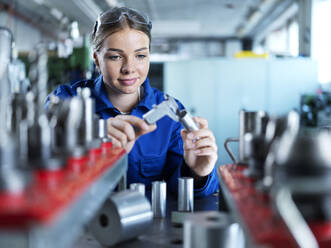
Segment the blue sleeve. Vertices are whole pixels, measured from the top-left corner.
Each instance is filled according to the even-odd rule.
[[[182,168],[184,163],[183,154],[183,142],[180,133],[183,127],[179,122],[172,135],[170,145],[168,150],[167,159],[164,172],[164,176],[168,186],[168,190],[176,195],[178,192],[178,178],[182,176],[183,171]],[[210,195],[217,191],[219,187],[218,179],[215,166],[211,173],[209,174],[205,184],[202,188],[194,189],[194,197],[201,197]]]

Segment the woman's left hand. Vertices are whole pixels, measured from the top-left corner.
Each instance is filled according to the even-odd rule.
[[[184,143],[184,158],[186,163],[191,169],[196,174],[201,177],[210,174],[214,167],[218,156],[217,153],[218,148],[217,147],[214,135],[210,129],[208,129],[208,121],[200,117],[193,117],[194,121],[200,126],[200,129],[189,133],[184,129],[180,132]]]

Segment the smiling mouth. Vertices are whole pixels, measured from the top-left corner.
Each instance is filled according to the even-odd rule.
[[[137,80],[137,78],[134,78],[130,79],[118,79],[118,81],[124,85],[129,86],[135,84]]]

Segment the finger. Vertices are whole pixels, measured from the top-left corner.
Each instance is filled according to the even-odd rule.
[[[136,135],[136,138],[144,134],[154,131],[156,128],[156,124],[151,125],[147,124],[144,120],[139,118],[135,116],[123,115],[122,115],[118,117],[130,123],[134,127]]]
[[[199,130],[191,132],[187,135],[187,138],[193,140],[197,140],[202,138],[209,137],[215,142],[215,138],[213,132],[209,129],[199,129]]]
[[[193,140],[190,140],[186,139],[185,141],[184,139],[183,148],[183,149],[187,151],[190,150],[197,148],[195,146],[195,144]]]
[[[127,137],[128,138],[126,139],[130,141],[135,139],[136,137],[135,130],[134,132],[134,127],[128,122],[124,120],[122,120],[118,118],[114,118],[112,122],[111,123],[111,127],[112,127],[119,130],[124,133]]]
[[[114,122],[112,122],[112,124],[108,126],[107,135],[109,137],[112,139],[115,139],[120,142],[122,147],[124,147],[126,144],[128,140],[128,139],[127,135],[117,128],[113,126],[114,124]]]
[[[142,119],[139,118],[139,117],[128,115],[121,115],[117,116],[117,117],[126,121],[130,123],[130,124],[143,130],[147,130],[149,129],[149,125]]]
[[[108,136],[111,140],[113,146],[115,147],[119,147],[123,148],[121,142],[120,142],[115,138],[111,136]]]
[[[187,137],[188,131],[186,129],[182,129],[181,132],[181,136],[184,141]]]
[[[213,148],[209,147],[204,147],[206,148],[202,148],[194,151],[194,154],[197,156],[210,156],[217,157],[217,154]]]
[[[215,150],[213,151],[217,151],[217,146],[213,139],[211,137],[207,137],[207,138],[200,139],[193,143],[195,149],[201,149],[206,147],[210,147],[211,148]]]
[[[192,118],[194,119],[194,121],[198,124],[200,129],[207,128],[208,128],[208,121],[205,119],[201,117],[196,116]]]

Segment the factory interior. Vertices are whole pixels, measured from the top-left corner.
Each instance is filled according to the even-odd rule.
[[[136,248],[280,248],[306,248],[331,247],[331,29],[331,0],[48,0],[0,0],[0,248],[98,248],[107,247]]]

